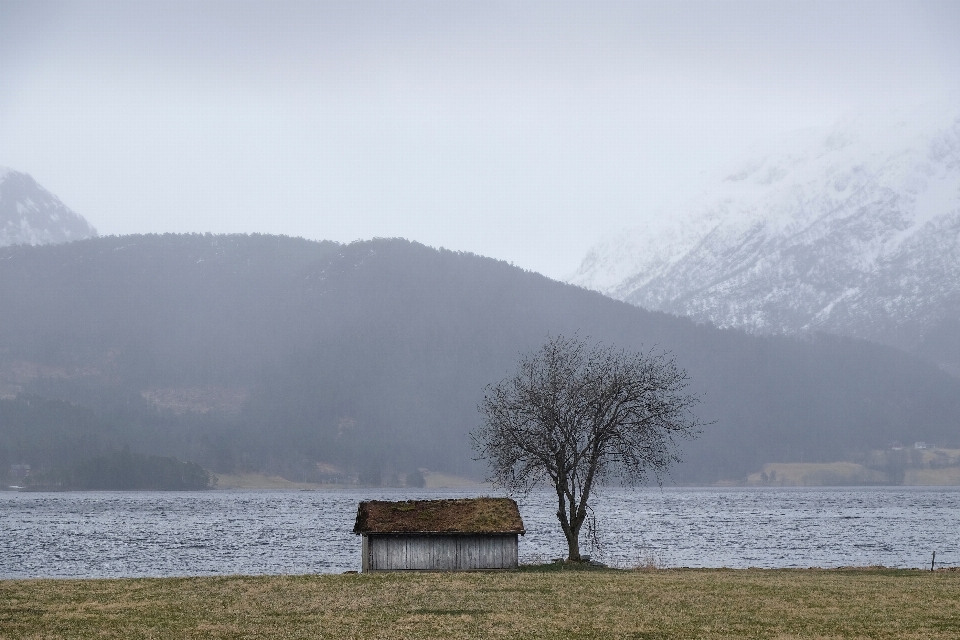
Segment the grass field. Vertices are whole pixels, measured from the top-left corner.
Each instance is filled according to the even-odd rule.
[[[960,572],[932,572],[867,569],[863,570],[777,570],[527,571],[496,573],[339,575],[161,579],[0,581],[0,637],[23,639],[76,638],[774,638],[960,638]]]

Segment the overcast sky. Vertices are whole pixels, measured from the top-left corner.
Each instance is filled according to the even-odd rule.
[[[613,229],[642,223],[696,190],[706,171],[768,137],[801,127],[826,125],[849,112],[941,99],[960,90],[960,2],[690,2],[610,4],[542,2],[155,2],[0,2],[0,164],[29,173],[105,234],[152,232],[266,232],[340,241],[398,235],[428,244],[494,256],[557,278],[572,273],[591,244]]]

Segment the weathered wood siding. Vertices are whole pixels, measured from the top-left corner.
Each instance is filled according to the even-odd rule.
[[[456,535],[380,534],[382,535],[363,535],[362,571],[393,571],[410,570],[443,571],[493,569],[510,569],[518,567],[518,534]]]

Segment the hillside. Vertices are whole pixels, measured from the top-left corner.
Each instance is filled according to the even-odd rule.
[[[643,307],[671,312],[724,327],[738,327],[754,333],[799,335],[820,331],[874,340],[913,351],[960,375],[960,220],[960,113],[952,109],[931,108],[893,114],[876,120],[850,119],[826,130],[799,131],[722,174],[702,196],[671,215],[665,227],[648,226],[617,234],[592,249],[571,281]]]
[[[41,468],[129,445],[132,451],[193,461],[219,472],[246,470],[276,473],[298,481],[356,474],[372,483],[420,467],[461,474],[481,475],[466,436],[479,420],[476,408],[485,387],[511,373],[519,353],[537,347],[547,334],[573,333],[629,348],[671,350],[703,395],[700,416],[716,422],[684,449],[686,462],[672,473],[680,483],[740,479],[769,462],[829,462],[887,446],[893,440],[955,445],[960,414],[960,383],[917,358],[876,344],[825,335],[805,340],[752,336],[642,309],[484,257],[429,248],[403,240],[379,240],[342,245],[268,236],[163,235],[96,238],[62,245],[6,247],[0,250],[0,409],[35,417],[0,422],[0,464],[26,463]],[[42,438],[28,426],[44,421]]]

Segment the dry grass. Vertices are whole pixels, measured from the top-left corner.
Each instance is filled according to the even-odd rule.
[[[23,639],[72,638],[722,638],[960,638],[960,573],[878,570],[673,570],[576,572],[563,570],[454,574],[399,574],[68,581],[64,580],[0,581],[0,637]]]
[[[909,469],[905,470],[904,485],[923,486],[955,486],[960,485],[960,467],[945,467],[947,468],[929,469]]]
[[[759,472],[748,475],[745,484],[752,486],[812,486],[889,484],[889,476],[875,468],[891,451],[874,451],[872,468],[851,462],[815,463],[766,463]],[[960,450],[935,448],[921,450],[909,448],[901,452],[908,462],[902,484],[906,486],[960,486]],[[739,484],[731,481],[732,486]]]

